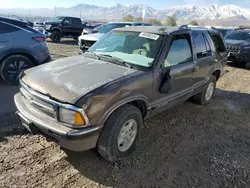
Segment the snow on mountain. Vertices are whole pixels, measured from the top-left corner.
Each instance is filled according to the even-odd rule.
[[[221,6],[217,5],[213,5],[208,7],[202,7],[187,5],[181,5],[183,6],[178,6],[170,7],[169,9],[165,10],[165,14],[170,15],[176,15],[176,17],[182,20],[201,19],[219,19],[237,16],[243,16],[247,18],[250,18],[250,9],[246,9],[233,5],[225,5]]]
[[[221,19],[238,16],[246,19],[250,19],[250,9],[242,8],[232,4],[220,6],[221,5],[213,5],[206,7],[202,7],[190,5],[183,5],[173,6],[168,8],[164,10],[156,10],[151,7],[143,5],[130,5],[126,6],[121,4],[117,4],[113,6],[109,7],[105,7],[93,5],[85,4],[81,4],[68,8],[58,7],[57,6],[56,10],[52,9],[19,9],[0,9],[0,13],[5,14],[10,14],[13,12],[20,15],[24,16],[28,13],[32,16],[49,16],[60,15],[81,16],[85,18],[89,18],[96,19],[94,18],[104,19],[121,20],[125,16],[129,14],[135,17],[142,17],[142,11],[145,10],[145,18],[155,18],[163,20],[170,15],[175,15],[178,20],[208,19],[207,20]]]

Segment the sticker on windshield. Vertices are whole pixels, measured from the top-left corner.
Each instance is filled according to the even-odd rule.
[[[139,36],[140,37],[148,38],[153,40],[157,40],[159,37],[159,35],[154,34],[150,33],[146,33],[142,32]]]

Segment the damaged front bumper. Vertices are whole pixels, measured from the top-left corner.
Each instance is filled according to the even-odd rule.
[[[57,141],[59,145],[70,150],[75,151],[82,151],[90,149],[95,148],[100,132],[100,127],[93,126],[80,129],[76,129],[64,126],[59,122],[43,113],[26,102],[23,96],[19,93],[14,96],[15,104],[18,110],[16,113],[18,116],[18,118],[23,126],[32,133],[35,134],[38,132],[40,132],[53,138]]]

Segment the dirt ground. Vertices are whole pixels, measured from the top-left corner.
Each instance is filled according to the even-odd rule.
[[[125,161],[115,164],[110,163],[101,158],[95,150],[80,153],[70,152],[62,149],[56,144],[40,135],[32,136],[19,125],[12,111],[0,118],[0,187],[53,187],[57,188],[78,187],[167,187],[172,188],[176,187],[191,188],[250,187],[250,72],[244,69],[227,66],[227,72],[218,82],[216,94],[213,101],[208,106],[200,106],[187,102],[175,108],[160,114],[146,121],[143,128],[141,143],[136,153]],[[47,43],[54,59],[79,53],[76,41],[63,41],[63,45]]]

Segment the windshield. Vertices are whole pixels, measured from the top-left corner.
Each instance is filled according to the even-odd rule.
[[[96,31],[100,31],[105,25],[99,25],[101,26],[98,26],[92,30]]]
[[[94,44],[88,51],[96,54],[101,56],[104,55],[116,58],[118,58],[123,61],[132,65],[135,65],[143,67],[151,67],[158,53],[163,41],[163,36],[150,33],[145,33],[126,31],[112,31],[103,37]]]
[[[225,37],[227,38],[225,39],[240,40],[250,40],[250,31],[245,32],[247,31],[235,31],[233,32]]]
[[[100,33],[104,33],[105,34],[112,30],[113,29],[118,28],[116,27],[120,27],[116,24],[106,24],[103,26],[104,27],[100,29],[99,32]]]
[[[217,29],[222,35],[224,38],[230,31],[231,30],[223,29]]]
[[[52,22],[62,22],[63,21],[65,17],[54,17],[52,18],[51,18],[47,21]]]

